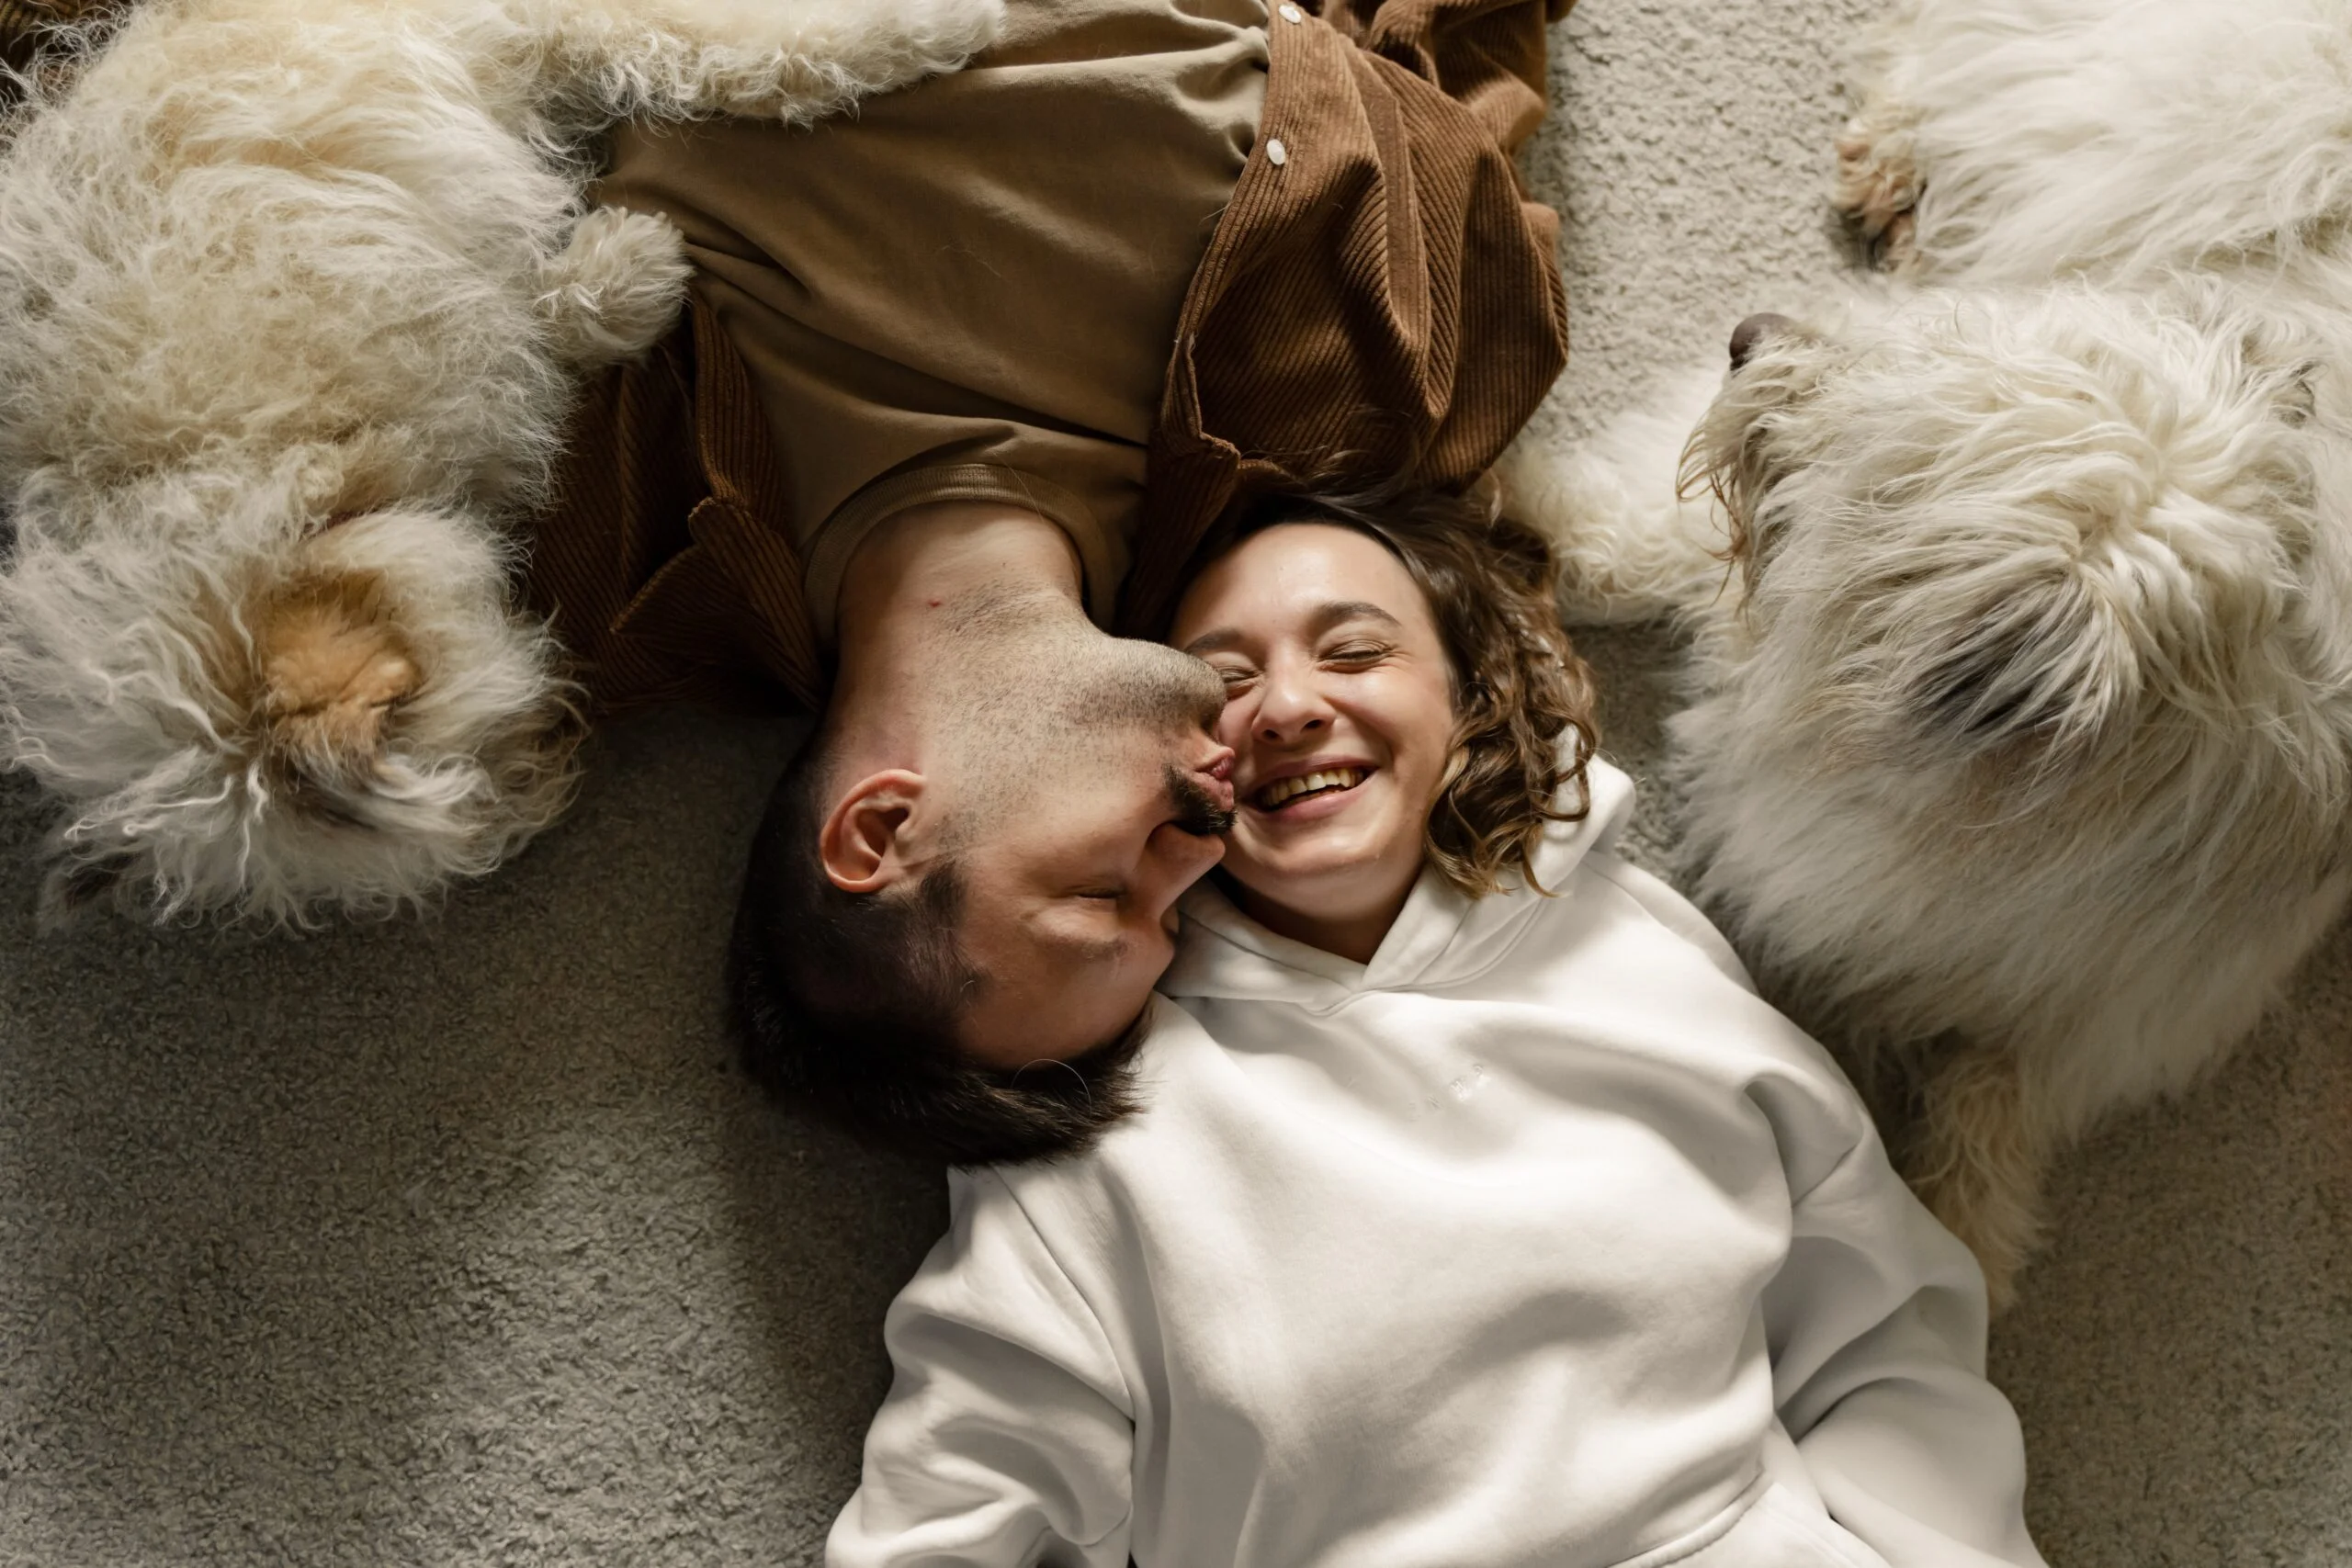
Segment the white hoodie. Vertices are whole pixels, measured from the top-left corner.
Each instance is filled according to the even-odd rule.
[[[2022,1522],[2023,1447],[2011,1408],[1984,1379],[1984,1291],[1973,1259],[1898,1181],[1853,1089],[1817,1045],[1756,997],[1731,950],[1687,901],[1600,848],[1630,806],[1630,782],[1596,764],[1591,818],[1550,829],[1535,861],[1551,898],[1522,889],[1472,902],[1427,872],[1371,964],[1362,966],[1267,932],[1205,885],[1186,897],[1184,933],[1138,1062],[1145,1108],[1080,1158],[952,1175],[952,1224],[886,1320],[896,1381],[868,1435],[862,1484],[830,1537],[831,1566],[1056,1563],[1233,1568],[1865,1568],[2041,1563]]]

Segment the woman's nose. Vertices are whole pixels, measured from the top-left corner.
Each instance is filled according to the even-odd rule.
[[[1268,672],[1251,728],[1253,737],[1268,743],[1289,744],[1328,728],[1333,714],[1308,671],[1277,669]]]

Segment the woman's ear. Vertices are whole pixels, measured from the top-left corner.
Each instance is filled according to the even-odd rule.
[[[887,770],[857,781],[838,799],[820,828],[820,856],[829,879],[843,892],[878,893],[918,870],[930,856],[928,815],[922,810],[926,784],[922,775],[907,770]]]

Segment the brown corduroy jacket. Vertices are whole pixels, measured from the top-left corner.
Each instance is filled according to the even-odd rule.
[[[1573,0],[1271,0],[1267,85],[1258,139],[1183,301],[1148,457],[1146,507],[1116,629],[1148,636],[1164,622],[1197,547],[1219,520],[1260,496],[1312,486],[1350,489],[1396,481],[1453,491],[1476,480],[1532,411],[1566,361],[1566,307],[1555,258],[1556,217],[1522,193],[1510,157],[1545,110],[1546,28]],[[552,503],[530,522],[529,597],[555,620],[600,705],[616,707],[681,695],[729,696],[813,710],[823,704],[829,675],[801,595],[802,572],[754,385],[712,313],[696,299],[680,328],[644,362],[602,375],[583,393]],[[0,0],[0,54],[20,62],[34,24],[92,10],[90,0]]]
[[[1272,0],[1267,89],[1258,139],[1183,302],[1148,457],[1146,508],[1116,629],[1149,636],[1166,618],[1197,547],[1218,521],[1258,497],[1310,486],[1358,488],[1396,481],[1454,491],[1476,480],[1521,426],[1566,361],[1566,306],[1555,256],[1556,216],[1524,196],[1510,158],[1545,110],[1546,28],[1570,0]],[[604,376],[583,400],[555,503],[535,522],[531,592],[585,664],[590,691],[607,706],[685,695],[742,695],[811,710],[821,707],[829,677],[800,593],[801,563],[781,508],[775,457],[751,379],[711,312],[695,301],[681,329],[643,364]]]

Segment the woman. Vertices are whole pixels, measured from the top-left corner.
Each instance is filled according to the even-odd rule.
[[[1550,570],[1539,541],[1470,507],[1300,509],[1238,540],[1193,579],[1170,635],[1225,675],[1238,815],[1222,871],[1184,900],[1179,953],[1136,1059],[1139,1110],[1074,1158],[956,1174],[953,1227],[893,1307],[886,1331],[899,1375],[869,1436],[864,1483],[831,1535],[833,1564],[939,1562],[1816,1565],[2040,1563],[2019,1514],[2023,1454],[2014,1416],[1983,1378],[1984,1288],[1971,1258],[1894,1178],[1856,1095],[1818,1047],[1755,997],[1731,952],[1689,904],[1607,850],[1630,805],[1630,782],[1590,754],[1584,680],[1550,615]]]

